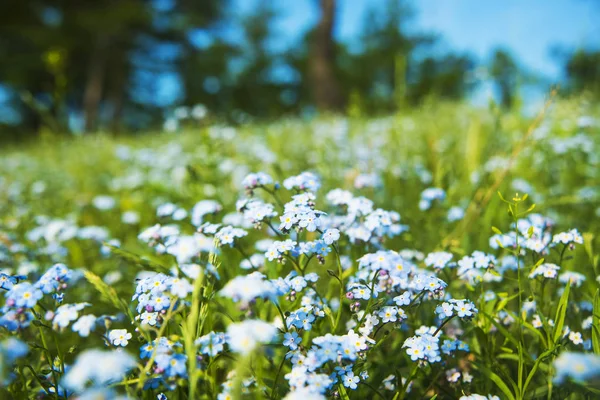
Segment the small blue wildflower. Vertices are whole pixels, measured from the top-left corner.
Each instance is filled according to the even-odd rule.
[[[302,340],[296,332],[293,332],[289,333],[289,332],[284,334],[284,338],[283,345],[288,347],[292,350],[296,350],[298,348],[298,344],[300,344]]]
[[[6,304],[9,306],[29,308],[33,308],[37,303],[43,296],[42,291],[30,283],[24,282],[13,286],[6,294],[7,299]]]
[[[167,367],[165,371],[166,376],[171,377],[177,376],[181,377],[185,377],[187,374],[187,366],[186,368],[187,357],[183,354],[176,353],[172,355],[168,362]]]
[[[7,290],[11,289],[14,285],[18,283],[18,281],[17,277],[12,276],[2,273],[0,273],[0,288]]]
[[[585,382],[590,380],[593,378],[600,376],[600,355],[592,354],[569,352],[563,352],[554,360],[554,367],[556,371],[556,375],[554,381],[559,384],[563,382],[568,378],[572,379],[579,382]]]
[[[322,236],[322,240],[328,245],[330,245],[335,242],[339,240],[340,236],[340,232],[338,229],[332,228],[325,230],[325,231]]]
[[[356,377],[353,372],[348,373],[342,377],[342,382],[344,386],[350,389],[355,390],[360,379],[357,375]]]
[[[456,345],[456,341],[452,340],[444,340],[443,345],[442,343],[441,349],[443,353],[448,355],[455,351],[457,346]]]

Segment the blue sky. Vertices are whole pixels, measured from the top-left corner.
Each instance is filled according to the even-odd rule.
[[[416,13],[411,29],[416,31],[438,33],[441,37],[440,50],[453,50],[469,52],[482,62],[496,46],[502,46],[510,49],[522,65],[533,72],[540,73],[553,80],[560,77],[560,67],[550,54],[551,47],[559,45],[569,48],[583,46],[597,48],[600,44],[600,24],[593,22],[600,17],[600,3],[595,0],[415,0],[411,3]],[[281,18],[275,27],[279,35],[277,45],[284,47],[292,44],[301,37],[303,33],[315,23],[318,17],[317,0],[270,0],[281,13]],[[341,40],[352,44],[363,27],[364,16],[369,8],[385,5],[385,0],[338,0],[338,18],[334,36]],[[251,11],[260,0],[233,0],[233,9],[242,14]]]

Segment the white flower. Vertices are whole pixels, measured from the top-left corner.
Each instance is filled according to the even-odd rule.
[[[123,223],[133,225],[139,223],[140,219],[140,216],[138,212],[134,211],[127,211],[122,214],[122,215],[121,219]]]
[[[59,327],[64,328],[68,326],[70,322],[77,320],[78,316],[79,316],[78,312],[82,310],[82,309],[90,304],[86,303],[77,303],[75,304],[66,304],[59,307],[56,311],[56,313],[53,319],[53,323]]]
[[[130,333],[125,329],[117,329],[109,331],[109,339],[112,344],[116,346],[123,346],[123,347],[127,346],[128,342],[128,340],[132,338],[132,334]]]
[[[93,204],[97,209],[105,211],[105,210],[109,210],[115,207],[116,202],[114,198],[110,196],[104,195],[100,195],[95,197],[92,201]]]
[[[274,325],[260,320],[247,320],[239,323],[230,324],[227,329],[228,344],[232,351],[243,354],[249,354],[258,344],[271,342],[277,334],[278,330]]]
[[[106,351],[93,349],[82,352],[77,358],[74,364],[67,371],[62,381],[62,385],[67,389],[79,392],[83,390],[87,382],[91,382],[93,385],[98,387],[121,380],[128,370],[132,369],[136,364],[135,359],[130,355],[123,351]]]
[[[572,331],[572,332],[569,333],[569,339],[573,344],[578,345],[583,343],[583,339],[581,333]]]
[[[90,333],[94,328],[96,320],[96,316],[92,314],[88,314],[90,315],[85,315],[81,317],[73,324],[72,329],[73,331],[78,333],[82,337],[88,337]]]

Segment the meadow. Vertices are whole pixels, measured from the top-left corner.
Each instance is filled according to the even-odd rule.
[[[326,117],[310,121],[283,119],[269,123],[251,122],[237,126],[185,119],[177,131],[118,137],[100,134],[74,138],[45,137],[34,143],[0,148],[0,283],[4,292],[0,322],[0,397],[20,399],[324,399],[599,399],[600,393],[600,105],[582,98],[552,100],[534,118],[490,108],[438,103],[386,117]]]

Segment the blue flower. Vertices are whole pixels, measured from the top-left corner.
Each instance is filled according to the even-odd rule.
[[[421,332],[417,331],[418,335],[406,339],[402,347],[407,347],[407,353],[411,358],[412,361],[416,361],[421,359],[426,360],[432,363],[441,361],[439,350],[439,341],[438,337],[426,332]],[[423,327],[428,331],[431,329]]]
[[[6,293],[7,301],[7,305],[11,306],[29,308],[33,308],[37,303],[43,296],[42,291],[31,284],[27,282],[24,282],[13,286],[13,288]]]
[[[186,365],[187,357],[183,354],[176,353],[172,355],[168,362],[166,370],[165,368],[165,373],[168,377],[172,377],[176,376],[185,377],[187,373]]]
[[[140,349],[140,358],[144,359],[145,358],[150,358],[156,349],[152,343],[145,343],[147,344],[142,345]]]
[[[77,320],[80,311],[87,306],[89,306],[89,303],[77,303],[75,304],[67,304],[60,306],[57,310],[55,315],[53,319],[53,324],[61,328],[65,328],[73,321]]]
[[[332,228],[333,229],[328,229],[324,232],[322,236],[322,240],[328,245],[330,245],[335,242],[339,240],[340,236],[340,232],[338,229]]]
[[[225,334],[221,332],[217,333],[211,332],[195,340],[195,344],[200,346],[200,352],[207,355],[213,357],[217,355],[224,350],[224,345],[226,341]]]
[[[315,240],[315,245],[314,252],[319,255],[322,256],[326,256],[331,252],[331,248],[322,240],[317,240],[316,242]]]
[[[466,343],[462,341],[458,341],[457,349],[462,351],[469,352],[470,350],[469,345]]]
[[[107,351],[91,349],[83,352],[78,356],[75,362],[63,377],[62,381],[62,385],[67,389],[79,392],[83,390],[89,381],[96,387],[102,387],[108,384],[117,382],[123,378],[127,372],[136,366],[135,358],[123,351]]]
[[[393,299],[398,306],[409,305],[411,302],[411,296],[412,296],[411,292],[407,291],[400,295],[393,298]]]
[[[385,306],[379,311],[378,316],[382,318],[382,322],[384,323],[391,322],[396,322],[397,320],[398,309],[394,306]]]
[[[307,314],[306,317],[301,320],[302,328],[306,330],[310,330],[312,327],[312,322],[314,322],[315,318],[316,317],[312,314]]]
[[[12,364],[15,360],[24,356],[29,352],[29,347],[23,342],[18,339],[10,337],[0,343],[0,352],[2,355],[2,357],[7,364]]]
[[[55,264],[43,274],[35,285],[38,288],[45,294],[49,294],[58,290],[61,289],[61,285],[70,281],[72,277],[73,273],[66,265],[62,264]]]
[[[16,331],[21,328],[25,328],[29,326],[34,317],[33,313],[29,312],[18,312],[14,310],[4,311],[4,315],[0,316],[0,326],[3,327],[12,332]]]
[[[342,378],[342,382],[344,386],[353,390],[357,388],[357,384],[360,380],[359,376],[355,376],[353,372],[349,372],[344,376]]]
[[[246,176],[242,181],[242,185],[247,189],[252,189],[273,183],[273,180],[271,176],[263,172],[259,172],[257,173],[252,173]]]
[[[444,340],[443,345],[442,343],[441,349],[444,354],[450,354],[454,351],[456,350],[456,341],[450,340]]]
[[[556,371],[556,375],[554,379],[555,383],[562,383],[565,379],[570,378],[576,381],[583,382],[587,381],[600,375],[600,355],[592,354],[569,352],[562,352],[554,362],[554,367]]]
[[[286,189],[290,190],[295,189],[304,191],[305,190],[312,192],[317,192],[321,185],[319,178],[314,174],[310,172],[304,172],[299,175],[290,177],[284,180],[283,185]]]
[[[371,290],[365,285],[356,284],[352,289],[352,294],[354,299],[361,299],[368,300],[371,296]]]
[[[440,320],[451,317],[454,313],[454,309],[452,305],[448,302],[444,302],[436,307],[435,312]]]
[[[91,314],[82,316],[73,324],[72,329],[73,331],[78,333],[82,337],[89,337],[90,332],[94,330],[95,324],[97,319],[95,315]]]
[[[18,281],[17,277],[8,275],[3,273],[0,273],[0,287],[7,290],[11,289],[14,285],[18,283]]]
[[[465,212],[463,208],[457,206],[453,206],[455,207],[452,207],[448,210],[447,219],[449,222],[453,222],[464,219]]]
[[[302,342],[302,340],[296,332],[290,332],[292,333],[287,332],[289,333],[285,333],[284,338],[283,345],[288,347],[292,350],[296,350],[298,348],[298,344]]]

